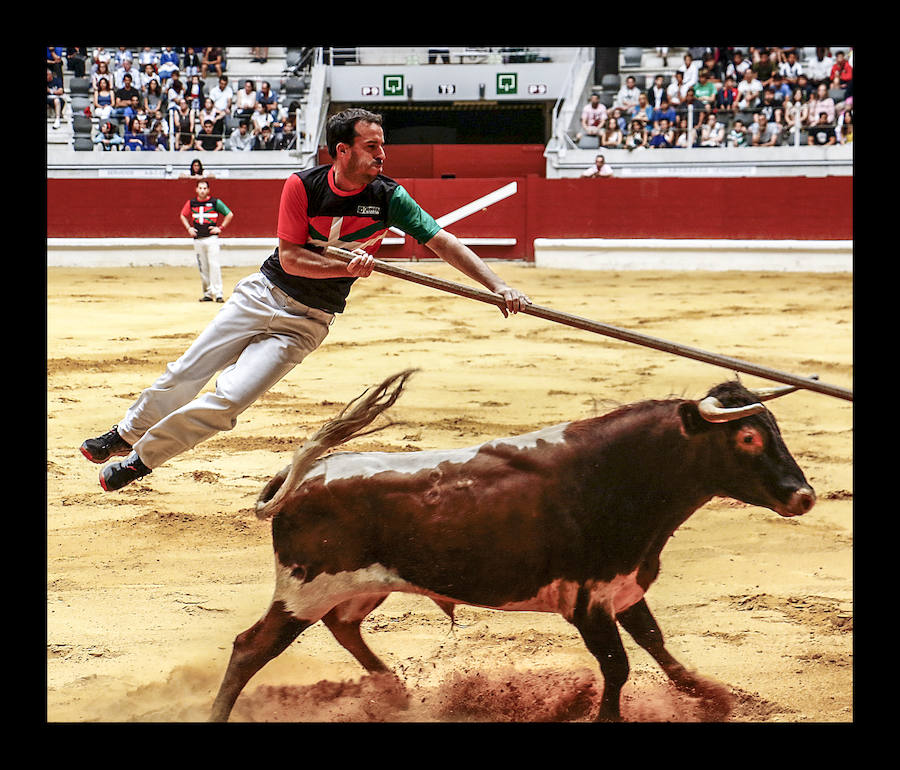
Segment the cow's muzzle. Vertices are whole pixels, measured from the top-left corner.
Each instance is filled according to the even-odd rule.
[[[775,507],[775,511],[780,515],[787,518],[803,515],[814,507],[816,500],[816,495],[813,489],[808,486],[802,486],[793,493],[785,504]]]

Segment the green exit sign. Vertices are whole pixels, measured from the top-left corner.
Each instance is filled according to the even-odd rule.
[[[404,93],[404,75],[399,74],[397,75],[384,75],[384,94],[387,96],[402,96]]]
[[[497,73],[496,80],[496,90],[498,95],[505,94],[503,95],[517,94],[517,73]]]

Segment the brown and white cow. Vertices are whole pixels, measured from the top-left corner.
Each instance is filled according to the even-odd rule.
[[[605,682],[597,719],[620,720],[620,692],[629,674],[629,663],[619,635],[619,625],[650,653],[679,689],[711,698],[722,689],[685,668],[670,655],[644,597],[659,572],[661,550],[675,531],[692,513],[715,496],[729,497],[791,517],[808,512],[816,495],[784,444],[775,419],[760,401],[796,389],[791,387],[753,393],[734,380],[717,385],[702,400],[651,400],[624,406],[602,416],[563,423],[527,434],[460,449],[407,452],[338,452],[320,458],[329,443],[313,441],[297,452],[293,463],[268,482],[257,503],[259,516],[271,516],[277,581],[271,605],[262,619],[235,639],[231,658],[210,718],[224,722],[247,681],[266,663],[290,645],[301,632],[320,620],[370,673],[388,671],[360,636],[360,622],[393,591],[429,596],[450,614],[454,605],[559,613],[574,625],[597,660]],[[385,381],[378,392],[382,407],[364,406],[362,418],[342,414],[319,433],[338,428],[329,446],[345,441],[347,436],[395,401],[411,371]]]

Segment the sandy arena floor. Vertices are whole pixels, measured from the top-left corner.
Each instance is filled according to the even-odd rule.
[[[505,320],[493,307],[378,275],[355,285],[348,307],[321,348],[244,414],[233,431],[215,437],[117,494],[102,492],[97,471],[77,450],[84,439],[109,429],[143,389],[184,350],[220,306],[199,302],[199,275],[190,268],[48,269],[47,322],[47,719],[51,722],[177,722],[205,720],[237,634],[252,625],[268,607],[275,578],[268,522],[258,521],[250,508],[264,483],[287,463],[296,445],[365,388],[408,366],[422,369],[390,414],[405,423],[346,445],[352,450],[460,447],[602,412],[630,401],[674,395],[697,397],[732,372],[522,315]],[[729,722],[844,722],[853,720],[852,496],[852,403],[802,391],[771,403],[786,442],[819,495],[811,513],[795,520],[733,501],[715,500],[688,519],[663,552],[662,575],[647,595],[673,654],[689,666],[728,685],[734,696]],[[589,720],[603,685],[598,666],[573,627],[559,616],[458,607],[456,627],[426,598],[394,594],[366,620],[363,631],[373,650],[400,675],[408,690],[400,694],[364,672],[319,623],[251,680],[232,713],[233,721],[499,722]],[[852,279],[851,275],[707,273],[591,273],[545,270],[496,263],[491,266],[542,305],[796,374],[818,373],[823,381],[852,388]],[[674,691],[652,659],[623,634],[633,671],[622,700],[626,720],[692,722],[710,719],[698,703]],[[443,264],[413,264],[412,268],[453,280],[467,280]],[[230,288],[253,268],[226,268],[225,285]],[[773,384],[743,375],[750,386]]]

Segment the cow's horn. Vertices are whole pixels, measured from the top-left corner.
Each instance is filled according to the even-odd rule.
[[[777,386],[775,387],[761,388],[751,389],[751,392],[761,401],[769,400],[794,392],[799,389],[799,386]],[[818,375],[813,375],[808,379],[818,380]]]
[[[711,395],[698,402],[698,409],[701,416],[710,423],[722,423],[740,419],[756,414],[766,409],[761,402],[737,407],[724,407],[719,400]]]

